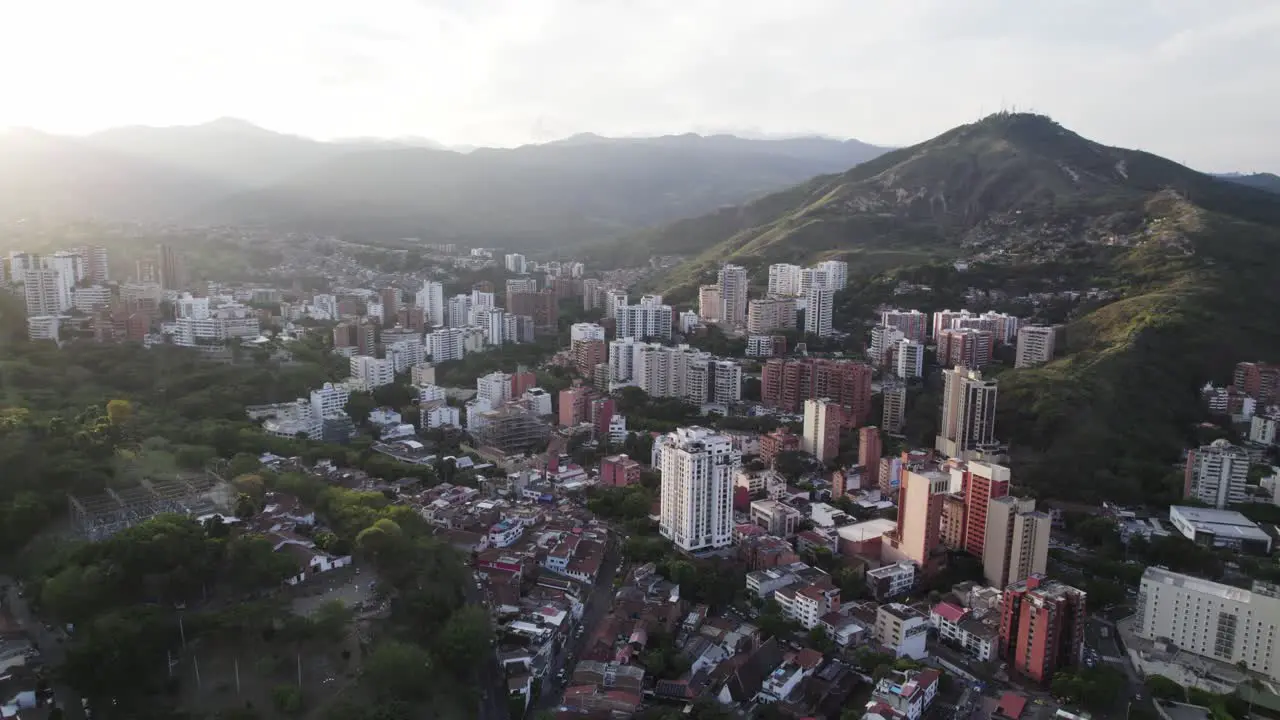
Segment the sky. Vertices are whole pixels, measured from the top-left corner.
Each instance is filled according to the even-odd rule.
[[[1274,0],[891,0],[119,0],[18,0],[7,3],[0,29],[0,126],[28,126],[59,133],[85,133],[112,126],[194,124],[229,115],[275,130],[314,137],[419,136],[450,144],[511,146],[587,132],[617,135],[728,131],[773,134],[823,134],[887,145],[908,145],[1002,108],[1041,112],[1097,142],[1149,150],[1207,171],[1280,171],[1280,1]]]

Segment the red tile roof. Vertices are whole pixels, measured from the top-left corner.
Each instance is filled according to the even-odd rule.
[[[937,614],[949,622],[956,623],[960,621],[967,614],[967,610],[946,602],[942,602],[933,607],[933,613]]]

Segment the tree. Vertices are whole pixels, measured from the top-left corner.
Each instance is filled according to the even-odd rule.
[[[239,536],[229,541],[226,546],[226,577],[235,586],[244,590],[249,590],[276,585],[299,572],[299,564],[290,554],[275,551],[271,542],[263,536],[250,534]]]
[[[470,675],[488,653],[492,644],[493,634],[486,611],[479,605],[466,605],[454,612],[446,623],[440,635],[437,650],[441,662],[456,673],[463,676]]]
[[[340,641],[346,634],[348,625],[354,616],[353,612],[340,600],[331,600],[320,605],[311,616],[311,622],[316,631],[324,638],[332,642]]]
[[[115,427],[126,425],[133,415],[133,408],[131,403],[127,400],[117,398],[110,400],[107,404],[106,409],[107,415],[111,425]]]
[[[414,644],[395,640],[384,640],[374,648],[363,664],[362,677],[380,700],[423,700],[427,698],[433,685],[433,664],[426,650]]]
[[[275,708],[280,712],[290,715],[295,715],[301,713],[303,706],[303,697],[301,691],[297,686],[289,684],[281,684],[272,689],[272,701]]]
[[[1175,681],[1163,675],[1154,674],[1146,677],[1145,684],[1152,698],[1172,700],[1179,702],[1186,702],[1186,696],[1185,689]]]

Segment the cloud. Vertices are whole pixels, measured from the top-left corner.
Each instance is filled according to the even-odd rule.
[[[0,29],[0,86],[7,92],[0,122],[81,131],[114,124],[195,122],[232,114],[278,129],[316,135],[422,135],[453,143],[511,145],[584,131],[612,134],[682,132],[694,128],[754,128],[766,133],[817,132],[888,144],[910,144],[1001,107],[1034,108],[1099,141],[1148,149],[1206,169],[1280,169],[1280,153],[1271,130],[1280,123],[1280,6],[1272,0],[1147,0],[1028,3],[1017,0],[810,0],[792,4],[763,0],[497,0],[252,0],[172,2],[168,0],[46,0],[24,4]]]

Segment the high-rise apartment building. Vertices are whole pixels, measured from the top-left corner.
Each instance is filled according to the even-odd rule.
[[[597,365],[608,362],[607,346],[604,340],[583,339],[585,340],[572,340],[570,350],[574,363],[574,368],[579,375],[585,378],[591,378]]]
[[[794,296],[800,294],[800,274],[802,269],[799,265],[785,264],[774,264],[769,267],[768,294],[778,296]]]
[[[1236,365],[1233,377],[1233,387],[1254,399],[1261,407],[1280,402],[1280,364],[1257,362],[1241,362]]]
[[[1021,499],[1006,495],[990,499],[987,504],[986,529],[982,555],[984,576],[991,587],[1003,588],[1046,570],[1051,521],[1046,513],[1036,511],[1034,499]]]
[[[983,557],[986,538],[989,505],[992,500],[1008,495],[1011,474],[1009,468],[999,465],[970,462],[962,469],[956,470],[962,474],[962,489],[964,500],[963,536],[960,547],[969,553],[979,558]],[[1007,582],[994,586],[1003,587]]]
[[[719,285],[702,285],[699,290],[698,314],[704,321],[714,323],[721,321],[723,309]]]
[[[674,316],[670,305],[663,304],[661,296],[648,295],[642,297],[639,303],[634,305],[622,305],[617,307],[616,317],[617,323],[616,338],[633,338],[641,340],[654,339],[671,340]]]
[[[467,326],[470,322],[471,306],[471,296],[467,294],[458,294],[448,299],[446,303],[446,325],[451,328],[459,328]]]
[[[156,251],[156,263],[158,271],[158,281],[165,290],[181,290],[185,282],[181,258],[177,254],[173,247],[167,244],[158,244]]]
[[[790,360],[770,359],[765,364],[762,373],[762,401],[766,406],[797,413],[801,411],[804,400],[823,397],[832,399],[843,408],[845,425],[852,428],[866,423],[870,410],[872,368],[866,364],[843,360],[815,359]]]
[[[979,371],[959,366],[943,371],[944,383],[939,434],[936,439],[936,450],[949,458],[967,459],[981,447],[993,444],[995,440],[994,429],[997,394],[997,382],[993,379],[984,379]]]
[[[660,533],[682,550],[693,551],[725,547],[732,544],[734,523],[732,502],[734,489],[734,478],[741,466],[741,454],[733,448],[731,438],[699,426],[679,429],[658,439],[654,448],[654,464],[661,474],[660,519]]]
[[[1015,367],[1020,368],[1030,367],[1047,363],[1054,357],[1057,328],[1050,326],[1023,326],[1018,329],[1017,336]]]
[[[490,408],[496,408],[512,399],[512,376],[501,371],[496,371],[476,379],[477,393],[476,397],[487,402]]]
[[[67,304],[64,308],[58,272],[54,269],[42,268],[27,269],[22,274],[27,312],[27,317],[37,317],[54,316],[71,307],[71,297],[66,297]]]
[[[462,360],[465,354],[465,338],[466,332],[463,328],[455,327],[437,329],[426,335],[426,348],[433,364],[454,360]]]
[[[753,299],[748,302],[747,323],[747,333],[754,335],[763,335],[778,330],[793,330],[796,326],[796,307],[794,298],[788,297],[770,297],[762,299]]]
[[[931,467],[911,468],[902,471],[899,494],[897,528],[887,536],[889,543],[886,553],[893,562],[907,560],[923,568],[929,566],[933,555],[940,548],[940,526],[943,497],[949,491],[950,479],[948,474]]]
[[[1215,508],[1224,509],[1227,505],[1246,502],[1246,486],[1250,460],[1247,452],[1242,448],[1232,445],[1226,439],[1218,439],[1211,444],[1189,451],[1184,472],[1184,497],[1197,500]]]
[[[937,352],[938,362],[944,366],[962,366],[974,369],[980,369],[990,364],[993,356],[994,348],[994,336],[990,331],[967,328],[959,329],[954,328],[943,330],[937,339]]]
[[[882,387],[882,415],[880,427],[887,433],[896,434],[901,432],[905,423],[906,387],[900,384],[887,384]]]
[[[415,295],[415,303],[417,307],[422,308],[428,325],[432,327],[443,327],[446,323],[446,308],[444,296],[444,288],[442,283],[431,281],[424,281],[423,286]]]
[[[848,271],[848,263],[844,261],[838,261],[831,260],[818,263],[814,268],[826,273],[827,279],[827,288],[834,292],[845,289],[847,285]]]
[[[923,372],[924,346],[918,342],[908,340],[904,338],[895,345],[894,352],[894,361],[895,373],[900,379],[922,378]]]
[[[606,331],[601,325],[594,323],[588,323],[584,322],[571,325],[570,330],[570,341],[589,340],[605,341],[606,337]]]
[[[506,254],[504,258],[505,264],[505,268],[510,272],[522,274],[526,272],[526,266],[527,262],[525,256],[521,254]]]
[[[357,355],[351,357],[349,363],[350,373],[354,382],[367,390],[394,383],[395,379],[395,370],[393,360],[376,358],[368,356]]]
[[[82,257],[84,265],[85,275],[93,284],[104,285],[109,281],[109,272],[108,253],[106,248],[99,246],[84,246],[77,249],[77,253]]]
[[[731,264],[727,264],[720,267],[718,284],[722,309],[721,321],[732,327],[741,327],[746,325],[748,280],[747,269],[741,266]]]
[[[868,358],[874,365],[879,366],[890,365],[894,356],[897,345],[905,339],[904,333],[897,328],[887,325],[876,325],[871,328]]]
[[[1076,665],[1080,662],[1087,620],[1086,595],[1083,591],[1036,574],[1006,588],[1002,597],[999,639],[999,654],[1014,672],[1041,684],[1048,684],[1059,669]]]
[[[808,293],[806,299],[805,324],[805,333],[825,338],[833,333],[833,313],[834,291],[824,288],[811,288]]]
[[[883,452],[882,441],[879,428],[872,426],[866,426],[859,429],[859,448],[858,463],[862,470],[862,487],[879,487],[880,458]]]
[[[383,288],[379,293],[382,310],[382,321],[383,327],[393,327],[396,323],[401,305],[401,294],[399,288]]]
[[[802,450],[815,456],[820,462],[827,463],[834,459],[838,453],[839,438],[842,425],[842,410],[835,402],[827,398],[808,399],[804,403],[804,414],[802,444]]]
[[[1233,665],[1242,662],[1251,670],[1280,683],[1280,596],[1258,583],[1251,591],[1173,572],[1159,567],[1148,567],[1143,574],[1138,591],[1135,632],[1138,636],[1153,641],[1167,640],[1181,651]]]
[[[904,337],[923,344],[927,339],[929,324],[928,314],[915,310],[904,310],[894,309],[881,312],[881,320],[879,324],[895,328],[902,332]]]

